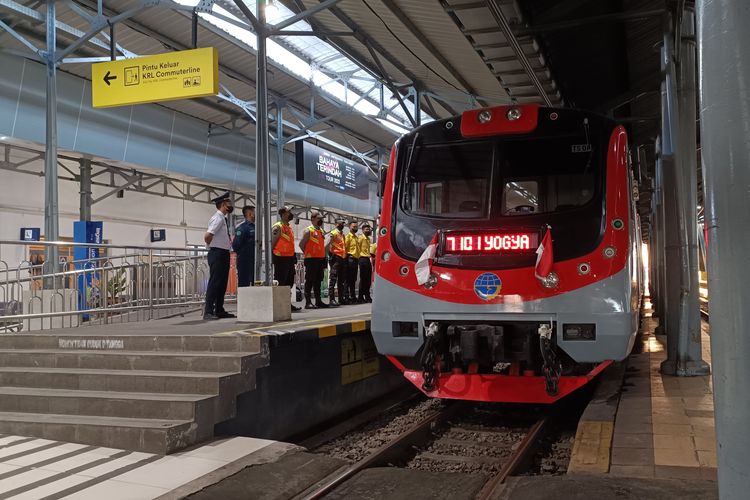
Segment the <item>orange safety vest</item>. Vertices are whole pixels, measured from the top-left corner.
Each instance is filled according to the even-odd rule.
[[[290,226],[279,221],[273,225],[273,228],[280,227],[281,233],[279,238],[273,249],[273,254],[277,256],[288,257],[294,256],[295,252],[294,247],[294,233]]]
[[[335,229],[330,232],[331,236],[331,244],[330,249],[331,253],[338,256],[342,258],[346,258],[346,253],[344,239],[343,234],[337,229]]]
[[[324,236],[322,231],[311,225],[308,227],[309,237],[304,253],[304,258],[325,258],[325,253]]]

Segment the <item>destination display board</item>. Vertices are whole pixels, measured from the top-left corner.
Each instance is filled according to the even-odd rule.
[[[445,240],[441,250],[441,255],[456,254],[472,254],[476,255],[487,254],[508,254],[533,252],[539,247],[539,233],[525,232],[497,232],[475,231],[451,231],[445,233]]]
[[[92,64],[92,103],[95,108],[119,106],[218,95],[218,51],[214,48],[203,48],[190,50],[178,51],[155,55]]]
[[[312,144],[304,141],[297,141],[296,146],[296,180],[360,199],[369,199],[369,190],[367,174],[367,167]]]

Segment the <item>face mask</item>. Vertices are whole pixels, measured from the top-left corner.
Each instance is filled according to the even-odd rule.
[[[227,213],[230,214],[233,212],[234,208],[233,206],[228,206],[227,209]]]
[[[356,228],[352,229],[351,230],[351,231],[353,234],[357,232],[359,230]]]
[[[336,226],[339,231],[343,231],[344,229],[344,225],[342,224],[340,224]]]
[[[319,220],[317,224],[318,227],[322,227],[323,225],[323,221],[321,220]]]

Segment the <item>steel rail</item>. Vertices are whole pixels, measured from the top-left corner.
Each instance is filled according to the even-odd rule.
[[[527,466],[533,457],[545,429],[551,419],[549,414],[541,417],[529,430],[520,444],[502,468],[492,477],[487,481],[476,497],[479,500],[485,500],[491,497],[497,486],[504,483],[508,477],[518,474]]]
[[[400,434],[396,438],[382,446],[363,459],[353,464],[342,471],[329,478],[312,492],[304,496],[304,500],[313,500],[321,498],[361,471],[368,468],[387,464],[397,458],[407,450],[428,438],[431,434],[434,427],[454,414],[461,405],[454,403],[445,408],[431,412],[421,421]]]

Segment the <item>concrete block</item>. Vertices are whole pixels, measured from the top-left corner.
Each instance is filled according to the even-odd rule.
[[[279,321],[291,320],[291,297],[289,291],[289,287],[283,286],[274,286],[270,287],[260,286],[258,287],[242,287],[238,288],[237,306],[238,312],[238,321],[243,322],[254,322],[271,323]]]

